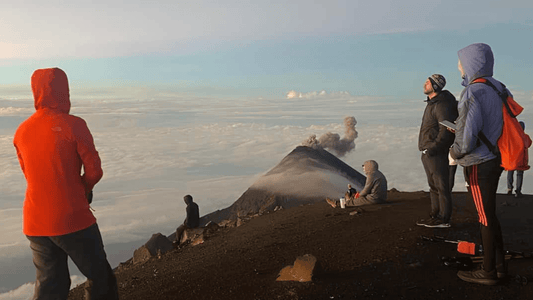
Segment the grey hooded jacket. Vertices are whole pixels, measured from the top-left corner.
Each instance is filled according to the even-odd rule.
[[[471,83],[476,79],[482,77],[494,84],[501,91],[504,89],[501,83],[492,77],[493,73],[494,57],[491,48],[485,44],[480,43],[470,45],[458,51],[459,60],[463,68],[465,74],[462,84],[466,88],[462,91],[458,107],[459,116],[456,121],[457,125],[454,142],[450,151],[451,156],[463,167],[475,165],[497,158],[478,137],[479,132],[483,132],[490,142],[495,146],[502,131],[503,122],[502,109],[502,101],[496,92],[489,86],[483,83]]]
[[[387,199],[387,181],[384,175],[378,169],[378,165],[376,161],[372,160],[364,161],[365,172],[367,177],[365,185],[363,189],[360,193],[360,197],[355,201],[362,202],[361,204],[367,204],[384,203]]]

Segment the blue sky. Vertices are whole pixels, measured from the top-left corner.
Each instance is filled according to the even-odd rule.
[[[490,44],[496,56],[495,77],[515,89],[531,91],[529,76],[533,67],[533,5],[528,1],[484,1],[482,6],[461,1],[360,1],[239,1],[235,0],[213,1],[101,1],[88,5],[83,1],[54,1],[44,4],[39,1],[22,1],[0,8],[8,17],[0,19],[0,85],[29,85],[31,73],[38,68],[57,66],[67,71],[72,86],[112,87],[119,86],[145,86],[213,96],[280,97],[290,90],[302,92],[319,91],[347,91],[354,95],[382,96],[402,99],[422,97],[422,83],[432,73],[442,73],[448,80],[447,88],[456,94],[461,90],[459,74],[457,70],[457,50],[475,42]]]

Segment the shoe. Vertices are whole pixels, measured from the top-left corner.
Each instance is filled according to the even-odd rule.
[[[337,206],[337,205],[336,201],[333,200],[329,198],[326,198],[327,203],[329,204],[334,208],[338,207]]]
[[[516,198],[521,198],[523,195],[521,192],[517,191],[516,190],[515,197]]]
[[[507,277],[508,273],[506,264],[502,265],[502,264],[496,266],[497,276],[498,279],[503,279]]]
[[[507,194],[508,195],[512,195],[512,189],[508,189]]]
[[[424,225],[425,227],[432,228],[447,228],[451,227],[450,223],[449,222],[445,222],[442,220],[438,218],[436,218],[432,220]]]
[[[419,226],[425,227],[428,223],[432,222],[433,218],[429,218],[431,219],[422,219],[416,222],[416,225]]]
[[[495,270],[490,271],[492,272],[488,272],[482,269],[478,269],[480,270],[470,271],[459,271],[457,274],[459,278],[467,282],[476,283],[486,285],[494,285],[498,284],[499,281]]]

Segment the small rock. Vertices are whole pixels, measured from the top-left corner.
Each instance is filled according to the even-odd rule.
[[[308,254],[299,257],[298,256],[293,266],[288,266],[284,268],[280,271],[279,276],[275,281],[290,281],[307,282],[312,281],[313,272],[316,264],[317,259],[313,255]]]

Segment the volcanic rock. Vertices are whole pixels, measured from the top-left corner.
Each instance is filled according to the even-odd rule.
[[[276,207],[287,208],[324,201],[325,197],[338,198],[343,196],[349,183],[358,190],[362,189],[366,181],[366,177],[326,150],[319,148],[303,146],[298,146],[277,165],[260,178],[247,189],[239,199],[227,208],[213,212],[201,218],[201,225],[211,221],[219,223],[225,220],[236,220],[238,217],[258,213],[262,214],[268,211],[273,211]]]

